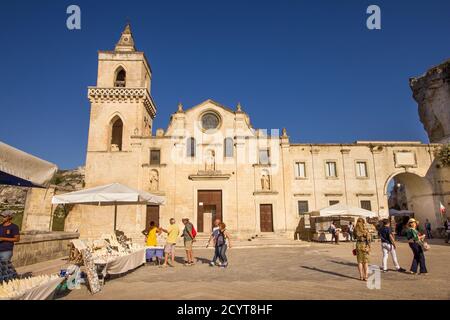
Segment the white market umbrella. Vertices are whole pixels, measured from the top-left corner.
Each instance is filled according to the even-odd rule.
[[[336,217],[340,216],[353,217],[362,217],[371,218],[378,217],[378,214],[374,212],[360,208],[338,203],[334,205],[327,207],[313,213],[315,216],[326,217]]]
[[[8,145],[0,141],[0,184],[28,187],[43,187],[48,185],[58,169],[56,165]]]
[[[106,185],[82,190],[64,194],[56,195],[52,198],[52,204],[88,204],[92,205],[96,204],[101,205],[115,205],[114,224],[114,230],[116,230],[117,216],[117,204],[144,204],[165,205],[165,197],[158,196],[147,192],[137,190],[121,184],[119,183],[114,183],[112,184]]]

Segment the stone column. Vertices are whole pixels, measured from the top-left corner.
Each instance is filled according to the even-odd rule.
[[[39,231],[50,231],[51,226],[52,212],[54,208],[51,203],[52,198],[55,194],[55,188],[50,188],[46,189],[42,188],[30,188],[27,194],[27,197],[25,205],[23,221],[22,227],[22,231],[38,230]]]

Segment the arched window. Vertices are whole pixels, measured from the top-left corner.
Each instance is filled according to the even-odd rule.
[[[116,75],[114,85],[116,87],[125,87],[126,85],[126,71],[121,67],[116,71]]]
[[[187,153],[187,157],[191,157],[191,158],[195,157],[196,149],[196,142],[195,138],[192,137],[187,139],[187,145],[186,143],[187,149],[186,148]]]
[[[123,127],[123,123],[120,117],[116,116],[112,121],[111,124],[111,151],[122,151],[122,147]]]
[[[224,156],[227,157],[233,157],[234,152],[233,151],[234,143],[232,138],[225,138],[224,141]]]

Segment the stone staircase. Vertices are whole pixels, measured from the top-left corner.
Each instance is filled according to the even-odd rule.
[[[307,247],[310,245],[308,242],[297,240],[291,239],[287,234],[279,233],[261,233],[249,237],[238,239],[232,239],[232,244],[234,248],[256,248],[279,247]],[[205,233],[197,233],[196,240],[193,245],[193,249],[200,249],[205,248],[208,241],[210,235]],[[177,243],[177,247],[183,248],[183,243],[182,239]],[[209,248],[212,248],[211,244]]]

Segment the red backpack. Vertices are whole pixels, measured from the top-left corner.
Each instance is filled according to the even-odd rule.
[[[191,233],[194,239],[196,237],[197,233],[197,232],[194,226],[192,224],[192,228]]]

